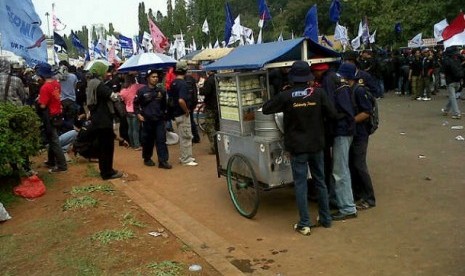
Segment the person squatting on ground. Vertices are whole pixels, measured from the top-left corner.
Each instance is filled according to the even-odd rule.
[[[307,61],[297,61],[293,63],[289,76],[293,83],[292,87],[278,94],[263,105],[263,114],[269,114],[283,112],[284,116],[284,146],[291,156],[291,164],[294,181],[296,200],[300,218],[298,223],[294,225],[294,229],[305,236],[310,234],[311,221],[308,209],[307,190],[307,175],[309,167],[318,193],[319,223],[324,227],[330,227],[332,220],[329,207],[328,192],[325,183],[323,148],[325,143],[324,128],[324,117],[339,119],[339,115],[325,93],[321,88],[308,87],[308,83],[314,79]]]
[[[212,154],[216,153],[216,141],[215,137],[216,131],[219,131],[219,119],[216,87],[215,80],[215,71],[208,71],[207,74],[208,76],[200,92],[204,96],[204,100],[205,108],[204,107],[205,115],[205,132],[207,135],[210,145],[210,153]]]
[[[181,61],[176,64],[174,72],[176,76],[175,80],[172,82],[170,92],[174,104],[173,111],[174,120],[176,125],[180,141],[180,161],[183,165],[190,166],[197,166],[198,164],[192,156],[192,139],[193,137],[191,129],[189,102],[189,93],[186,81],[183,79],[187,71],[187,62]]]
[[[155,166],[155,162],[152,160],[154,144],[156,146],[159,168],[170,169],[173,167],[168,163],[169,155],[168,148],[166,142],[166,127],[165,122],[167,110],[167,98],[166,91],[157,85],[162,73],[155,70],[148,70],[146,75],[147,81],[147,85],[139,89],[134,100],[134,111],[138,119],[142,124],[142,157],[146,166]]]
[[[103,180],[119,178],[122,177],[122,173],[113,169],[114,143],[115,135],[113,131],[113,122],[115,114],[113,102],[111,97],[113,93],[110,87],[106,86],[102,81],[108,68],[108,66],[100,62],[95,62],[89,70],[93,77],[89,80],[86,92],[87,98],[87,106],[90,112],[90,118],[92,131],[94,136],[97,140],[98,146],[98,157],[100,174]]]
[[[451,118],[456,119],[461,119],[461,112],[458,105],[456,97],[456,93],[460,88],[460,82],[463,76],[463,70],[461,66],[461,61],[459,57],[459,53],[458,49],[454,46],[448,47],[444,53],[443,64],[443,68],[445,76],[448,94],[448,99],[445,107],[441,110],[444,116],[448,116],[451,112]]]
[[[127,113],[126,121],[127,119],[128,129],[129,143],[131,147],[135,150],[141,150],[140,137],[140,122],[134,110],[134,101],[137,91],[144,85],[136,83],[136,77],[131,74],[127,74],[121,90],[120,95],[125,104]]]
[[[354,109],[351,96],[351,88],[355,81],[356,66],[350,63],[342,63],[337,72],[341,79],[341,84],[335,92],[334,99],[334,104],[337,110],[345,116],[333,124],[333,132],[334,138],[332,155],[333,159],[332,182],[332,186],[334,190],[334,194],[330,193],[331,200],[335,200],[339,211],[333,215],[333,220],[342,220],[357,217],[357,212],[353,197],[351,179],[349,167],[349,152],[355,130]]]
[[[63,123],[62,111],[62,107],[60,99],[61,89],[60,83],[55,79],[54,79],[51,65],[47,63],[39,63],[36,74],[44,79],[44,83],[40,89],[39,93],[38,102],[42,119],[45,129],[46,140],[48,141],[48,157],[46,165],[51,168],[48,172],[52,173],[59,172],[67,170],[67,163],[59,142],[59,137],[58,132]]]

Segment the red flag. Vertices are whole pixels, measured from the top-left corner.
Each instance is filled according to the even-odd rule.
[[[150,31],[152,38],[152,43],[154,47],[154,51],[159,53],[163,53],[165,50],[165,48],[169,46],[169,44],[168,40],[160,30],[150,18],[148,18]]]
[[[442,34],[443,39],[446,40],[447,40],[453,36],[464,31],[465,29],[465,20],[464,13],[462,12],[460,12],[458,16],[452,21],[450,25],[445,28]]]

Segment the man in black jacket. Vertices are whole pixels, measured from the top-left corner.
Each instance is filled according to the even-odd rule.
[[[444,53],[443,64],[443,68],[446,80],[448,95],[448,100],[446,106],[441,110],[444,116],[446,116],[451,112],[451,118],[456,119],[461,119],[461,112],[458,105],[456,97],[456,93],[460,88],[460,82],[462,78],[463,74],[463,70],[461,66],[461,61],[458,50],[455,45],[450,47],[448,47]]]
[[[139,89],[134,100],[134,111],[139,121],[142,122],[142,158],[143,156],[145,166],[156,166],[152,159],[154,144],[156,147],[158,157],[159,168],[170,169],[173,167],[168,163],[169,155],[168,148],[166,142],[166,133],[165,118],[167,110],[166,101],[166,91],[156,85],[158,84],[160,77],[160,73],[154,70],[149,70],[146,75],[147,81],[147,85]]]
[[[100,62],[96,62],[89,70],[93,77],[89,82],[86,90],[87,102],[90,113],[91,128],[97,140],[98,146],[98,150],[99,168],[102,179],[113,179],[122,177],[122,173],[113,169],[114,143],[115,135],[113,131],[114,110],[111,98],[112,92],[111,88],[105,85],[102,80],[108,68],[109,67]]]
[[[291,163],[294,181],[296,198],[300,219],[298,223],[294,225],[294,229],[304,235],[310,235],[310,229],[311,223],[308,209],[307,194],[307,177],[309,167],[318,192],[319,222],[323,227],[330,227],[332,220],[329,208],[327,189],[325,183],[323,148],[325,143],[324,130],[324,118],[329,117],[335,119],[340,118],[323,89],[308,86],[308,83],[314,79],[307,61],[295,61],[289,73],[290,79],[293,83],[293,87],[280,93],[264,104],[263,109],[264,114],[283,112],[284,116],[284,142],[286,150],[291,154]]]

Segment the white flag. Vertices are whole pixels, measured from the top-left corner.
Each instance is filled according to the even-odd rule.
[[[334,36],[334,40],[339,41],[341,41],[342,44],[347,44],[348,42],[347,28],[343,26],[336,23],[335,33]]]
[[[443,20],[439,22],[434,25],[434,36],[436,41],[438,42],[443,40],[442,34],[445,28],[449,25],[446,19],[443,19]]]
[[[257,42],[255,43],[260,44],[262,43],[262,29],[260,28],[259,34],[257,40]]]
[[[284,39],[283,40],[283,36],[282,32],[281,32],[277,40],[278,41],[283,41]]]
[[[192,51],[196,51],[197,49],[197,47],[194,37],[192,37],[192,44],[191,49]]]
[[[206,18],[202,26],[202,32],[206,33],[204,34],[209,34],[209,28],[208,23]]]
[[[213,47],[211,43],[212,42],[209,42],[208,47],[208,49],[212,49]]]
[[[361,36],[358,36],[351,41],[351,45],[353,50],[357,50],[360,46],[361,45],[360,40]]]
[[[234,21],[234,24],[231,31],[231,36],[227,45],[230,45],[238,41],[240,41],[240,45],[243,45],[242,34],[243,36],[243,26],[241,26],[240,19],[240,15],[238,15]]]
[[[373,33],[373,34],[370,35],[369,40],[370,43],[375,43],[375,41],[376,29]]]
[[[219,42],[218,39],[217,39],[213,47],[214,48],[220,48]]]
[[[407,45],[410,47],[418,47],[422,46],[423,43],[422,38],[422,33],[417,34],[414,38],[413,37],[409,44]]]
[[[363,24],[361,20],[359,24],[358,32],[357,36],[360,37],[362,37],[363,33]]]

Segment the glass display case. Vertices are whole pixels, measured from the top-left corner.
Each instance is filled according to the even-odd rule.
[[[220,119],[220,130],[241,135],[251,135],[253,132],[255,116],[255,112],[268,98],[268,76],[266,71],[260,71],[256,72],[219,74],[216,76],[216,80],[218,95],[218,104]]]

